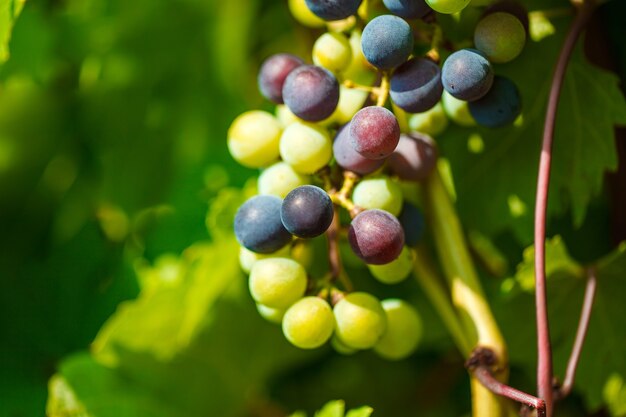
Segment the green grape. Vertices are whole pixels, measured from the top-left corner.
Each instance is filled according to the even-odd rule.
[[[312,265],[314,259],[315,251],[313,247],[308,241],[302,240],[296,240],[296,243],[292,246],[291,250],[290,257],[305,267],[305,269],[309,269]]]
[[[299,348],[306,349],[311,349],[319,347],[329,340],[334,330],[334,320],[332,311],[328,303],[319,297],[309,296],[301,299],[291,306],[285,314],[282,323],[283,332],[288,341]]]
[[[341,33],[337,32],[327,32],[320,36],[314,44],[312,53],[313,61],[316,65],[323,67],[333,72],[339,72],[347,68],[351,62],[352,56],[351,46],[347,37]]]
[[[393,215],[398,216],[402,208],[403,202],[403,197],[401,188],[396,182],[387,177],[381,176],[380,177],[368,178],[360,182],[355,188],[352,197],[354,204],[366,209],[379,209],[387,211]]]
[[[415,351],[421,338],[422,332],[422,322],[420,317],[418,311],[405,301],[397,299],[388,299],[381,302],[382,306],[386,314],[387,320],[387,330],[379,341],[374,347],[375,352],[386,359],[397,360],[405,358]]]
[[[474,35],[474,42],[477,49],[485,53],[488,59],[494,63],[505,63],[510,61],[517,57],[522,51],[526,40],[526,31],[523,25],[518,18],[509,13],[501,12],[496,12],[486,16],[478,22]]]
[[[266,169],[261,173],[258,179],[258,188],[259,194],[268,195],[274,195],[283,198],[292,190],[295,188],[309,183],[309,179],[307,176],[297,173],[289,164],[282,162],[277,162]]]
[[[349,41],[351,46],[352,54],[352,58],[350,63],[343,73],[345,79],[347,79],[359,84],[367,85],[371,85],[375,79],[376,75],[375,71],[366,59],[362,51],[361,38],[362,33],[359,29],[355,29],[351,33]]]
[[[335,305],[334,309],[335,325],[336,333],[340,340],[348,347],[355,349],[367,349],[372,347],[379,341],[386,329],[386,317],[383,309],[378,299],[367,293],[361,292],[349,293]]]
[[[278,120],[284,128],[295,122],[303,122],[303,120],[298,118],[286,105],[282,104],[276,106],[275,110],[275,114]]]
[[[264,111],[247,111],[236,118],[231,125],[228,132],[228,148],[233,158],[242,165],[252,168],[258,168],[266,166],[278,159],[279,153],[279,145],[282,129],[281,125],[277,119],[271,114]]]
[[[336,109],[331,117],[333,120],[341,125],[348,123],[352,118],[363,106],[369,95],[366,91],[348,88],[344,86],[340,86],[340,98]]]
[[[445,14],[451,14],[459,12],[465,8],[469,4],[470,0],[425,0],[431,8],[437,12]]]
[[[315,28],[320,28],[325,26],[326,22],[322,19],[314,14],[307,6],[305,0],[289,0],[288,6],[291,13],[296,20],[303,25],[308,27]]]
[[[354,349],[345,345],[335,334],[331,339],[331,345],[335,351],[343,355],[349,355],[353,354],[357,352],[357,349]]]
[[[240,247],[239,256],[239,262],[242,269],[246,274],[250,273],[253,266],[258,260],[270,258],[275,257],[289,257],[290,253],[290,247],[291,246],[287,245],[280,249],[276,252],[269,254],[262,254],[253,252],[242,246]]]
[[[295,171],[304,174],[311,174],[317,171],[329,163],[332,155],[332,143],[329,135],[326,129],[311,123],[295,122],[288,126],[283,133],[280,139],[279,147],[281,156],[284,161],[293,167]]]
[[[288,307],[303,296],[305,292],[307,284],[307,278],[305,270],[298,262],[288,258],[269,258],[258,260],[252,267],[249,279],[249,289],[252,296],[256,302],[271,308],[284,309]]]
[[[418,113],[410,115],[409,120],[409,126],[411,131],[415,131],[427,134],[434,137],[439,135],[445,131],[448,126],[449,122],[442,104],[440,101],[432,108],[422,113]]]
[[[262,317],[268,321],[273,323],[280,324],[282,321],[286,311],[283,309],[270,308],[262,304],[257,303],[256,306],[259,313]]]
[[[368,265],[368,268],[375,278],[382,283],[387,284],[395,284],[403,281],[410,275],[413,265],[411,253],[407,247],[404,247],[398,258],[388,264],[378,265]]]
[[[448,117],[457,124],[464,127],[469,127],[476,126],[476,122],[469,112],[468,102],[457,99],[444,90],[442,97],[443,107]]]

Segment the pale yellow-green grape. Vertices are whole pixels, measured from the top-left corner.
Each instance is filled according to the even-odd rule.
[[[312,266],[314,259],[315,251],[312,245],[308,241],[304,240],[297,240],[291,249],[290,257],[300,263],[304,268],[308,270]]]
[[[386,359],[397,360],[405,358],[415,351],[418,345],[422,335],[422,321],[417,310],[405,301],[397,299],[388,299],[381,302],[387,318],[387,329],[381,339],[374,347],[375,352]]]
[[[261,254],[253,252],[249,250],[242,246],[240,247],[239,256],[239,262],[242,269],[245,273],[249,274],[253,266],[258,260],[270,258],[275,257],[290,257],[290,246],[286,245],[275,253],[267,254]]]
[[[298,173],[288,164],[284,162],[277,162],[266,169],[261,173],[258,179],[258,190],[259,194],[268,195],[274,195],[283,198],[292,190],[295,188],[309,183],[309,178],[306,176]]]
[[[270,308],[262,304],[257,303],[256,306],[259,313],[263,318],[270,322],[277,324],[281,323],[286,311],[283,309]]]
[[[349,355],[353,354],[357,352],[357,349],[354,349],[345,345],[335,334],[331,339],[331,345],[335,351],[341,354],[345,355]]]
[[[417,131],[435,137],[439,135],[445,131],[449,123],[445,111],[441,102],[438,102],[434,107],[422,113],[411,114],[409,118],[409,127],[411,131]]]
[[[282,325],[283,332],[288,341],[299,348],[306,349],[311,349],[316,348],[324,344],[332,335],[334,328],[334,319],[332,311],[328,303],[319,297],[309,296],[301,299],[294,304],[288,309],[283,318]]]
[[[280,155],[284,161],[290,165],[298,172],[304,174],[311,174],[317,171],[329,163],[332,155],[332,143],[328,131],[324,128],[310,123],[296,122],[288,126],[284,131],[280,139]]]
[[[354,204],[366,209],[379,209],[387,211],[393,215],[398,216],[402,208],[403,200],[402,190],[396,182],[389,178],[384,176],[364,179],[355,188],[352,197]]]
[[[445,112],[449,119],[461,126],[468,127],[476,126],[476,122],[469,112],[468,102],[457,99],[444,90],[442,97],[442,101]]]
[[[243,113],[234,120],[229,129],[228,134],[228,147],[231,154],[237,162],[247,167],[254,168],[264,167],[278,159],[279,153],[279,143],[282,131],[282,127],[278,120],[270,113],[256,110]]]
[[[386,316],[381,304],[377,298],[367,293],[361,292],[357,292],[348,294],[336,304],[333,310],[335,318],[335,327],[336,333],[339,338],[347,347],[355,349],[368,349],[372,347],[380,340],[386,329]]]
[[[340,88],[340,98],[336,109],[332,116],[333,120],[341,125],[348,123],[352,118],[363,106],[368,96],[368,92],[361,90],[348,88],[342,85]]]
[[[437,12],[445,14],[450,14],[459,12],[465,8],[469,4],[470,0],[426,0],[427,4],[434,10]]]
[[[249,289],[252,296],[256,302],[271,308],[285,309],[303,296],[305,292],[307,284],[307,278],[305,270],[298,262],[288,258],[266,258],[268,259],[257,260],[252,267],[249,280]]]
[[[278,120],[284,128],[285,128],[291,124],[298,121],[303,122],[302,119],[298,118],[286,105],[282,104],[281,105],[277,105],[275,110],[275,114]]]
[[[340,72],[348,67],[352,58],[352,52],[350,43],[347,37],[341,33],[337,32],[328,32],[321,35],[314,44],[312,54],[313,61],[316,65],[321,66],[333,72]]]
[[[362,51],[361,38],[362,33],[359,29],[355,29],[351,33],[349,41],[351,46],[352,54],[352,58],[350,64],[343,72],[344,79],[353,81],[353,82],[364,85],[371,85],[375,79],[376,75],[376,71],[367,61]]]
[[[493,63],[505,63],[510,61],[517,57],[522,51],[524,47],[526,39],[526,31],[520,20],[515,16],[511,14],[503,12],[496,12],[486,16],[480,20],[476,26],[474,37],[474,42],[477,49],[486,54],[487,58]]]
[[[368,268],[375,278],[382,283],[389,284],[395,284],[404,281],[410,274],[413,266],[411,253],[405,246],[398,258],[388,264],[378,265],[368,265]]]
[[[294,18],[300,23],[305,26],[313,28],[320,28],[325,26],[326,22],[322,19],[314,14],[307,6],[304,0],[289,0],[288,6],[291,13]]]

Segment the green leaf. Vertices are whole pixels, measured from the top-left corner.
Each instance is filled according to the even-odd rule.
[[[9,50],[8,45],[11,38],[12,30],[16,20],[25,4],[26,0],[0,0],[0,64],[5,62],[9,57]]]
[[[459,212],[466,227],[491,236],[511,228],[523,245],[532,242],[533,212],[538,164],[546,106],[553,68],[566,32],[565,21],[555,21],[556,33],[537,42],[529,41],[521,55],[511,63],[497,66],[496,72],[513,80],[520,90],[523,106],[522,117],[512,126],[498,129],[450,127],[439,141],[445,157],[450,160],[455,182]],[[584,219],[589,201],[601,192],[604,173],[618,168],[613,126],[626,124],[626,102],[620,90],[618,76],[589,64],[579,47],[572,56],[562,90],[555,135],[550,193],[549,215],[553,216],[571,209],[575,226],[579,226]],[[468,147],[469,140],[483,142],[481,147]]]
[[[346,417],[368,417],[372,414],[374,410],[370,407],[368,406],[364,406],[356,409],[350,410],[346,415]]]
[[[344,417],[345,403],[341,400],[336,400],[328,403],[324,405],[322,409],[315,413],[315,417]]]

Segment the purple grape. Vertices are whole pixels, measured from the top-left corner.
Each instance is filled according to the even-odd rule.
[[[424,231],[425,223],[424,217],[420,209],[413,205],[405,201],[403,207],[398,219],[402,226],[405,234],[405,238],[407,246],[415,246],[421,239]]]
[[[375,160],[366,158],[357,152],[354,148],[350,139],[350,122],[339,129],[334,141],[333,148],[334,156],[339,166],[345,169],[361,175],[365,175],[374,172],[383,165],[384,159]]]
[[[392,153],[396,147],[398,143],[400,135],[400,128],[397,120],[393,113],[384,107],[376,106],[369,106],[358,111],[351,120],[349,131],[351,143],[356,151],[363,156],[370,159],[383,159]]]
[[[292,237],[283,225],[280,214],[282,202],[280,198],[268,195],[259,195],[251,198],[244,203],[238,210],[235,217],[234,228],[235,234],[238,241],[241,245],[250,250],[257,253],[273,253],[284,246],[291,241]]]
[[[328,194],[320,188],[312,185],[305,185],[296,188],[287,194],[282,204],[281,211],[281,219],[283,224],[288,231],[294,235],[301,238],[312,238],[320,235],[326,231],[332,222],[334,214],[332,201]]]
[[[436,165],[438,152],[434,143],[430,136],[417,132],[413,132],[409,134],[402,134],[397,147],[388,159],[388,165],[391,171],[400,178],[409,181],[419,181],[423,180],[432,172]]]
[[[479,125],[493,128],[503,126],[511,123],[518,117],[521,112],[521,100],[518,89],[512,81],[504,77],[496,76],[491,89],[485,96],[478,100],[469,103],[469,112]]]
[[[258,83],[259,89],[264,97],[273,102],[279,104],[283,103],[282,91],[285,80],[289,73],[299,66],[303,65],[303,61],[299,58],[291,54],[283,53],[273,55],[266,59],[262,65],[258,74]]]
[[[412,30],[408,23],[399,17],[391,15],[383,15],[375,18],[368,23],[365,27],[362,34],[362,47],[363,53],[369,63],[380,69],[386,70],[394,68],[400,65],[406,61],[412,52],[414,40]]]
[[[438,65],[429,59],[421,58],[414,58],[401,65],[393,74],[390,81],[390,95],[392,100],[397,106],[410,113],[417,113],[424,112],[435,106],[440,99],[443,91],[443,87],[441,81],[441,71]]]
[[[406,19],[415,19],[423,17],[432,10],[428,5],[425,0],[383,0],[384,6],[394,14]]]
[[[359,213],[352,221],[349,230],[348,236],[350,244],[355,254],[364,261],[369,264],[379,265],[388,263],[396,259],[400,254],[404,245],[404,233],[402,227],[397,218],[385,211],[376,209],[371,209]]]
[[[325,119],[333,113],[337,106],[339,98],[339,85],[334,75],[325,69],[317,66],[307,65],[302,65],[289,73],[284,83],[282,92],[284,101],[288,108],[298,117],[304,120],[314,122],[320,121]]]
[[[355,14],[363,0],[306,0],[306,5],[314,14],[323,19],[329,21],[344,19]]]
[[[483,53],[475,49],[466,48],[455,52],[448,57],[444,63],[442,70],[442,81],[444,89],[453,96],[461,100],[470,101],[477,100],[487,94],[493,82],[494,75],[492,67],[490,63]]]

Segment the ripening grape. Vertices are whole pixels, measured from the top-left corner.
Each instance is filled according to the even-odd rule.
[[[396,284],[402,282],[410,275],[413,265],[411,253],[406,247],[404,247],[398,258],[388,264],[380,265],[368,265],[368,268],[374,277],[380,282],[386,284]]]
[[[352,220],[348,234],[349,241],[353,251],[358,256],[368,264],[385,264],[390,262],[397,258],[400,254],[404,245],[404,233],[402,227],[396,217],[385,211],[374,209],[362,211]]]
[[[379,106],[368,106],[358,111],[353,118],[351,122],[349,131],[352,145],[356,151],[365,157],[371,159],[382,159],[390,155],[397,146],[400,134],[400,128],[397,120],[394,114],[386,108]]]
[[[421,239],[424,232],[425,224],[424,217],[420,209],[419,209],[410,203],[405,202],[398,219],[401,224],[404,231],[406,245],[411,246],[415,246]]]
[[[374,178],[367,178],[358,183],[353,192],[352,199],[356,205],[365,209],[378,209],[386,211],[396,216],[400,213],[403,201],[403,196],[401,188],[396,182],[385,176]]]
[[[332,200],[324,190],[318,187],[311,185],[303,185],[293,190],[287,195],[283,201],[281,209],[281,217],[283,224],[288,231],[294,235],[301,238],[312,238],[320,235],[326,231],[330,225],[333,219],[334,213]]]
[[[381,303],[387,317],[387,328],[381,339],[374,347],[374,351],[384,358],[392,360],[399,360],[407,357],[414,352],[418,345],[422,335],[422,321],[417,310],[405,301],[397,299],[385,299]]]
[[[274,116],[264,111],[249,111],[242,114],[235,119],[228,130],[228,147],[231,155],[240,164],[250,168],[258,168],[266,166],[275,161],[279,157],[278,146],[282,130],[282,126]]]
[[[442,97],[442,103],[446,114],[452,121],[461,126],[466,127],[471,127],[476,125],[476,122],[470,113],[469,109],[468,102],[463,100],[459,100],[444,90]]]
[[[362,0],[306,0],[306,4],[313,13],[323,19],[329,21],[339,20],[344,19],[355,14],[361,4]]]
[[[459,12],[465,8],[470,2],[470,0],[425,0],[431,8],[437,12],[445,14],[451,14]]]
[[[293,189],[309,182],[309,178],[305,175],[300,174],[293,169],[289,164],[281,161],[274,164],[264,170],[259,176],[257,185],[259,194],[264,195],[274,195],[278,197],[283,198]]]
[[[406,19],[415,19],[423,17],[432,10],[428,5],[425,0],[383,0],[384,5],[394,14]]]
[[[282,201],[279,197],[264,195],[259,195],[248,199],[238,210],[235,217],[234,228],[235,234],[238,241],[241,245],[254,252],[266,254],[275,252],[291,241],[292,237],[290,233],[285,229],[280,218],[280,212]]]
[[[408,58],[412,51],[414,42],[411,28],[406,21],[399,17],[391,15],[382,15],[373,19],[365,26],[362,36],[362,48],[364,55],[369,63],[380,69],[386,70],[394,68],[405,62]]]
[[[328,164],[332,156],[332,144],[327,130],[322,127],[307,123],[299,122],[295,122],[288,126],[284,131],[280,139],[279,150],[280,148],[280,155],[284,161],[293,167],[295,171],[304,174],[312,174]]]
[[[495,12],[486,16],[479,21],[475,29],[474,38],[475,47],[486,55],[489,60],[494,63],[505,63],[511,61],[521,53],[525,44],[526,38],[526,31],[523,25],[518,18],[511,14],[502,12]]]
[[[467,101],[474,101],[484,96],[489,90],[493,82],[494,75],[492,67],[490,63],[483,53],[475,49],[467,48],[455,52],[448,57],[444,63],[442,70],[442,81],[444,89],[453,96],[459,99]]]
[[[268,258],[273,257],[290,257],[290,247],[291,246],[287,245],[273,253],[265,254],[261,254],[253,252],[249,250],[242,246],[240,247],[239,256],[239,260],[240,266],[245,273],[249,274],[254,264],[259,260]]]
[[[258,76],[258,83],[259,89],[264,97],[273,102],[279,104],[283,103],[282,91],[284,82],[289,73],[304,63],[301,59],[291,54],[282,53],[273,55],[265,60],[260,69]]]
[[[302,297],[305,292],[307,284],[307,278],[305,269],[297,262],[288,258],[268,258],[257,261],[252,268],[249,279],[249,289],[252,296],[256,302],[271,308],[281,309],[285,309]]]
[[[299,348],[306,349],[311,349],[319,347],[329,340],[334,330],[334,317],[331,308],[327,302],[319,297],[309,296],[301,299],[291,306],[284,315],[282,323],[283,332],[288,341]]]
[[[426,111],[436,105],[441,98],[443,90],[441,79],[441,72],[438,65],[429,59],[421,58],[414,58],[406,62],[396,69],[390,79],[390,96],[394,104],[406,111],[412,113],[417,113]]]
[[[329,117],[335,110],[337,106],[339,98],[339,85],[334,75],[326,69],[317,66],[303,65],[290,72],[285,80],[282,93],[284,101],[288,108],[298,117],[306,121],[315,122],[321,121]]]
[[[433,107],[425,112],[413,114],[409,116],[409,127],[411,131],[415,131],[432,136],[437,136],[445,131],[449,123],[445,111],[441,102],[439,102]]]
[[[355,292],[348,294],[334,306],[335,329],[338,337],[347,347],[355,349],[368,349],[372,347],[380,340],[386,329],[386,316],[383,308],[377,298],[370,294],[362,292]]]
[[[351,141],[349,131],[349,123],[339,129],[335,138],[333,145],[333,153],[338,165],[345,169],[361,175],[365,175],[373,172],[380,168],[384,164],[384,160],[382,159],[375,160],[366,158],[357,152],[354,148]]]
[[[326,22],[322,19],[313,13],[306,4],[306,0],[289,0],[288,6],[293,17],[300,23],[305,26],[313,28],[321,28],[325,26]]]
[[[437,150],[432,139],[427,135],[416,132],[406,134],[402,134],[398,145],[392,154],[388,157],[388,164],[391,171],[400,178],[409,181],[421,181],[428,177],[435,167],[437,162]]]
[[[326,32],[317,39],[313,47],[312,57],[314,64],[325,68],[333,72],[340,72],[348,67],[352,58],[352,52],[349,40],[346,36],[339,32]]]
[[[285,313],[285,309],[281,309],[271,308],[266,306],[262,304],[257,303],[256,306],[259,313],[263,318],[273,323],[279,324],[281,323]]]
[[[500,127],[511,123],[518,117],[521,112],[521,100],[518,89],[513,82],[504,77],[496,76],[492,87],[488,94],[479,100],[469,103],[469,111],[478,124],[491,128]]]

